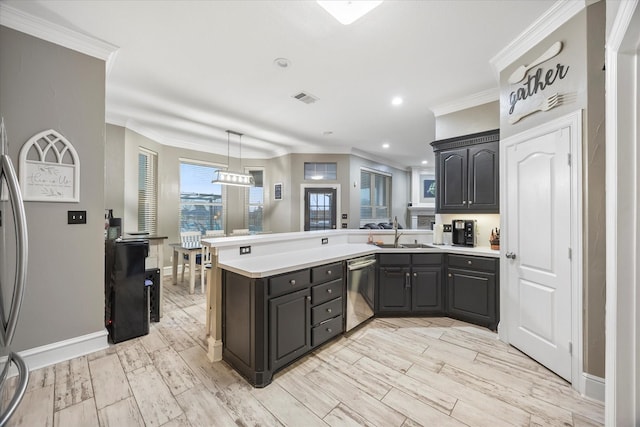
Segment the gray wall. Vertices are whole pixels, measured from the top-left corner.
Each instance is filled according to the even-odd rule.
[[[605,171],[604,122],[605,114],[604,95],[605,75],[603,70],[605,34],[605,2],[601,1],[590,6],[570,20],[515,62],[504,69],[500,76],[501,98],[501,138],[505,138],[580,109],[583,109],[583,143],[582,147],[583,165],[583,263],[583,298],[584,370],[588,373],[604,378],[605,338],[605,199]],[[515,86],[508,84],[507,79],[520,64],[528,64],[558,40],[564,43],[563,49],[558,56],[544,65],[545,70],[558,63],[570,67],[566,78],[555,82],[546,92],[566,94],[562,105],[550,111],[534,114],[513,125],[508,124],[509,94]]]
[[[20,147],[35,134],[48,129],[53,129],[65,136],[76,148],[80,161],[80,203],[26,202],[29,242],[29,261],[26,291],[14,342],[14,350],[20,351],[104,330],[104,219],[105,63],[99,60],[4,27],[0,26],[0,113],[4,116],[10,141],[9,153],[17,164]],[[87,225],[67,225],[67,210],[87,210]]]
[[[447,114],[436,117],[435,130],[435,136],[436,140],[450,138],[479,132],[496,129],[500,127],[500,105],[499,101],[492,102]]]

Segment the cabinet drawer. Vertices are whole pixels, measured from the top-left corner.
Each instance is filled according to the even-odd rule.
[[[310,270],[306,269],[273,277],[269,279],[269,293],[272,297],[301,289],[307,287],[310,283]]]
[[[449,267],[463,268],[467,269],[478,270],[483,270],[492,272],[496,272],[497,264],[496,259],[471,256],[455,255],[448,255],[448,263]]]
[[[342,298],[338,298],[322,304],[311,309],[311,313],[312,325],[316,325],[321,323],[326,320],[336,316],[342,314],[342,306],[343,308]]]
[[[379,265],[410,265],[411,261],[411,254],[407,253],[397,253],[391,254],[385,253],[387,254],[379,254]]]
[[[412,265],[442,265],[442,260],[443,254],[425,253],[417,253],[412,255]]]
[[[312,298],[311,303],[312,305],[316,305],[330,300],[334,298],[342,296],[343,281],[341,278],[324,284],[316,285],[311,288],[311,294]]]
[[[311,271],[311,279],[313,283],[321,283],[343,277],[343,266],[341,262],[337,262],[339,263],[335,263],[312,268]]]
[[[312,348],[343,332],[343,317],[344,316],[340,315],[321,324],[313,328],[311,333],[312,339]]]

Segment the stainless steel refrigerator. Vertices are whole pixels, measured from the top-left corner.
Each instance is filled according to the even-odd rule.
[[[27,366],[19,354],[13,351],[11,346],[15,334],[26,281],[28,250],[26,215],[18,181],[12,161],[8,154],[8,143],[3,118],[0,122],[0,324],[0,396],[9,395],[9,400],[0,403],[0,427],[7,423],[20,403],[25,393],[29,374]],[[11,380],[17,368],[17,381]]]

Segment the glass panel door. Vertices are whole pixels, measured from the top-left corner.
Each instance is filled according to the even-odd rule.
[[[304,231],[332,229],[336,229],[336,202],[337,190],[334,188],[305,188],[305,218]]]

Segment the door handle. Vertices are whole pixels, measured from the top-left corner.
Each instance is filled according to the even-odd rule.
[[[506,258],[509,259],[515,260],[516,258],[516,254],[513,252],[507,252],[505,255]]]

